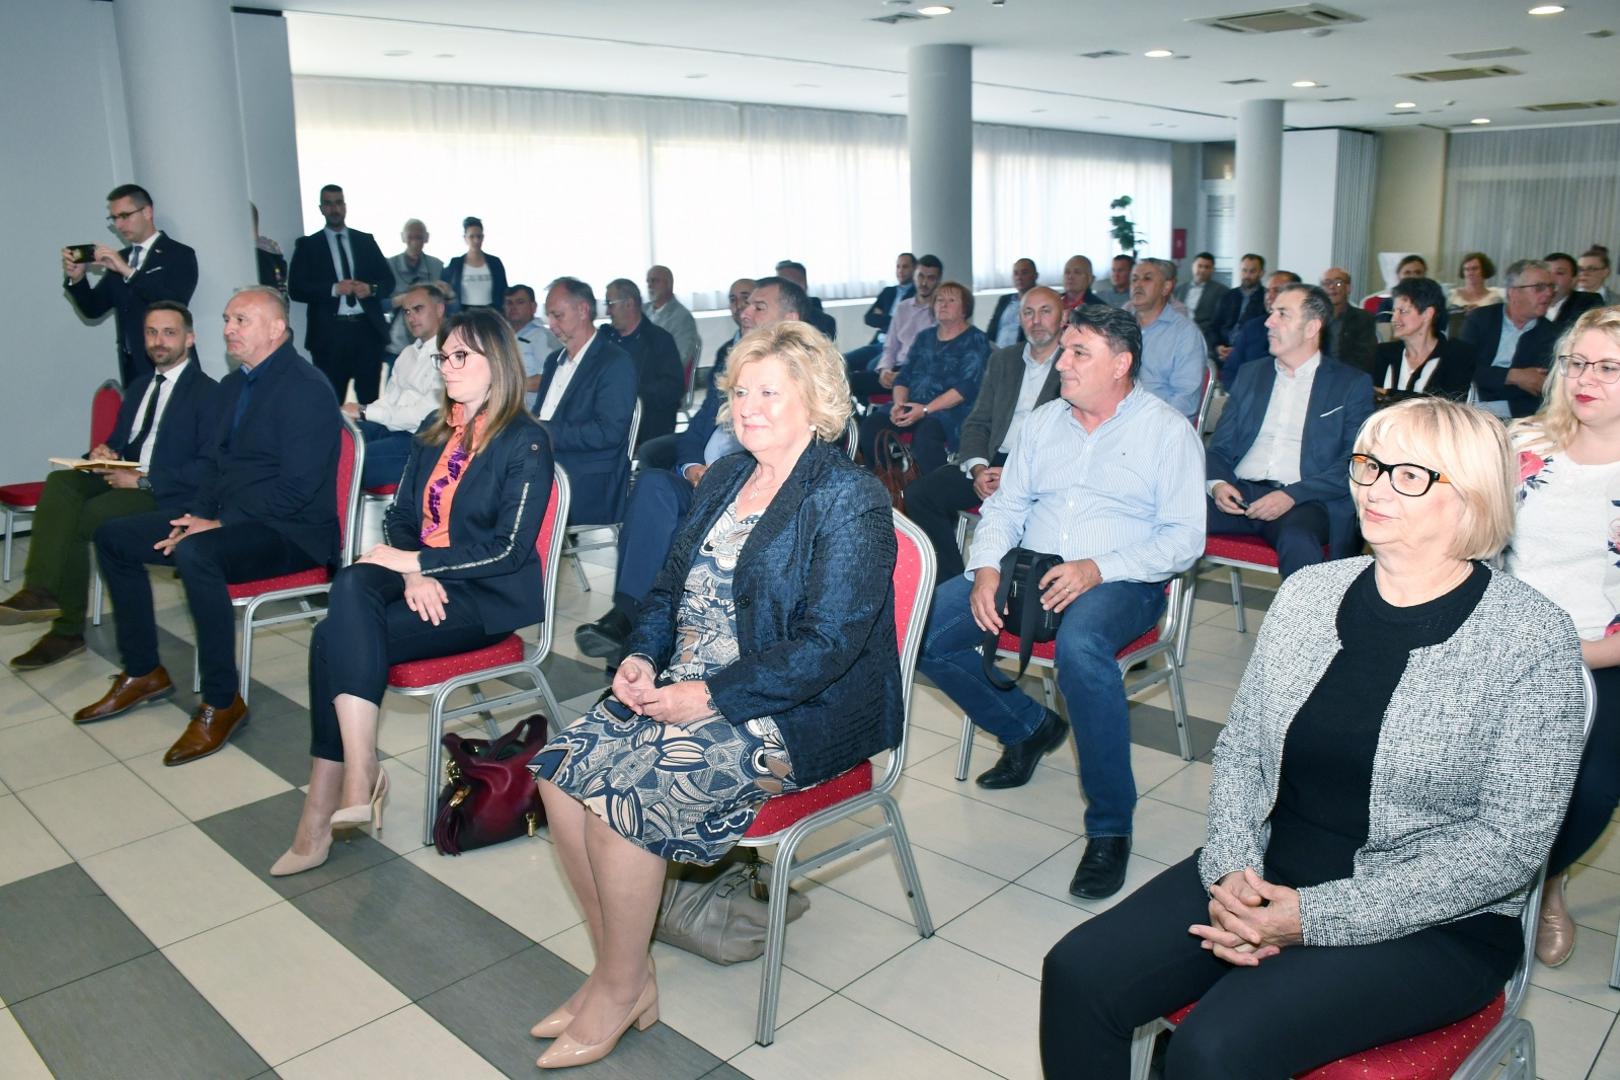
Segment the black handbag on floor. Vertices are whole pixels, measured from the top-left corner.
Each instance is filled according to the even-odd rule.
[[[984,673],[992,684],[1002,690],[1011,690],[1026,671],[1034,644],[1055,640],[1062,613],[1041,607],[1040,581],[1050,570],[1063,562],[1061,556],[1036,552],[1022,547],[1013,547],[1003,558],[1000,568],[1000,580],[996,597],[996,608],[1003,618],[1003,632],[1020,637],[1018,671],[1014,678],[1008,680],[995,665],[1000,634],[988,633],[981,649]]]

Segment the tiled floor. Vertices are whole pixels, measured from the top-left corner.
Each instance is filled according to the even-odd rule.
[[[577,984],[589,943],[544,835],[449,859],[421,846],[416,825],[425,795],[424,702],[390,698],[380,739],[394,783],[384,835],[341,843],[321,870],[281,880],[265,872],[288,842],[308,767],[304,654],[309,627],[297,624],[269,633],[256,648],[253,724],[225,752],[179,769],[164,769],[158,757],[186,722],[188,696],[95,726],[74,728],[67,715],[96,696],[113,666],[109,626],[96,631],[92,652],[38,674],[0,674],[0,1078],[360,1078],[532,1076],[537,1048],[526,1028]],[[815,874],[809,912],[790,928],[776,1044],[762,1049],[751,1042],[759,964],[721,967],[658,945],[663,1022],[580,1076],[657,1078],[1035,1077],[1039,963],[1049,945],[1106,904],[1077,904],[1066,891],[1081,848],[1081,805],[1072,746],[1050,757],[1026,788],[992,793],[953,780],[960,720],[934,688],[919,687],[910,761],[898,791],[938,934],[919,940],[886,850],[868,850]],[[1128,885],[1132,889],[1201,843],[1212,741],[1224,717],[1269,594],[1262,579],[1249,589],[1251,636],[1237,635],[1221,581],[1202,585],[1186,675],[1197,762],[1179,760],[1163,688],[1133,705],[1134,760],[1141,797]],[[1537,970],[1527,1009],[1537,1028],[1539,1073],[1548,1080],[1620,1077],[1619,993],[1605,985],[1620,917],[1620,841],[1611,833],[1573,877],[1568,896],[1582,929],[1576,957],[1560,971]],[[561,577],[552,677],[560,697],[580,709],[604,677],[574,654],[572,628],[605,609],[612,576],[605,553],[595,553],[586,594],[568,567]],[[188,622],[173,581],[154,575],[170,671],[189,682]],[[34,630],[0,630],[0,658],[22,651]],[[973,770],[989,766],[995,750],[981,738]]]

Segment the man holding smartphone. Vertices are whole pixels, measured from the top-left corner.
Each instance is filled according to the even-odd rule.
[[[64,284],[70,299],[84,318],[95,320],[110,310],[116,313],[119,378],[125,390],[154,370],[145,346],[145,316],[148,305],[161,299],[188,305],[198,281],[198,265],[194,250],[156,229],[151,195],[137,184],[124,184],[109,192],[107,220],[125,245],[117,251],[104,244],[73,244],[62,249]],[[101,275],[93,286],[87,277],[91,270]]]

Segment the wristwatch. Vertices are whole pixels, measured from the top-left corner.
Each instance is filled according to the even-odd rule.
[[[137,489],[144,492],[151,492],[152,486],[150,478],[144,474],[140,474],[137,479]]]

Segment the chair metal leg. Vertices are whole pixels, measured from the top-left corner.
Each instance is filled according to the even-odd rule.
[[[892,832],[890,839],[892,852],[902,885],[905,889],[916,927],[920,937],[927,938],[933,936],[934,928],[908,836],[899,807],[892,797],[885,795],[880,804],[885,818]]]
[[[1241,572],[1237,567],[1229,567],[1232,600],[1235,610],[1236,628],[1239,633],[1246,633],[1246,615],[1243,600],[1243,588]]]
[[[791,830],[780,846],[772,868],[769,884],[769,905],[757,1016],[755,1042],[762,1047],[773,1043],[778,1008],[785,940],[787,905],[792,878],[789,870],[794,864],[797,848],[802,836],[797,830]]]
[[[1609,980],[1609,986],[1614,989],[1620,990],[1620,939],[1617,939],[1615,954]]]
[[[547,708],[547,718],[549,723],[548,734],[555,734],[563,725],[561,714],[561,706],[549,682],[544,675],[536,667],[536,678],[539,691]]]
[[[1191,761],[1193,757],[1190,741],[1188,714],[1180,668],[1174,655],[1164,657],[1169,668],[1168,679],[1180,753],[1183,760]]]
[[[590,592],[591,590],[587,575],[583,568],[582,560],[578,554],[574,553],[572,557],[576,573],[580,587],[583,592]]]
[[[973,748],[974,730],[974,724],[968,716],[963,715],[963,728],[960,742],[955,780],[966,781]]]
[[[11,577],[15,514],[10,508],[4,510],[4,531],[3,554],[0,560],[3,565],[0,569],[0,578],[9,583]]]
[[[1136,1029],[1131,1046],[1130,1080],[1149,1080],[1154,1046],[1161,1027],[1157,1020]]]
[[[195,695],[201,692],[200,653],[198,648],[194,643],[193,660],[193,670],[192,691]]]
[[[104,611],[104,582],[99,572],[99,568],[94,568],[92,577],[90,610],[92,615],[92,626],[102,626]]]

